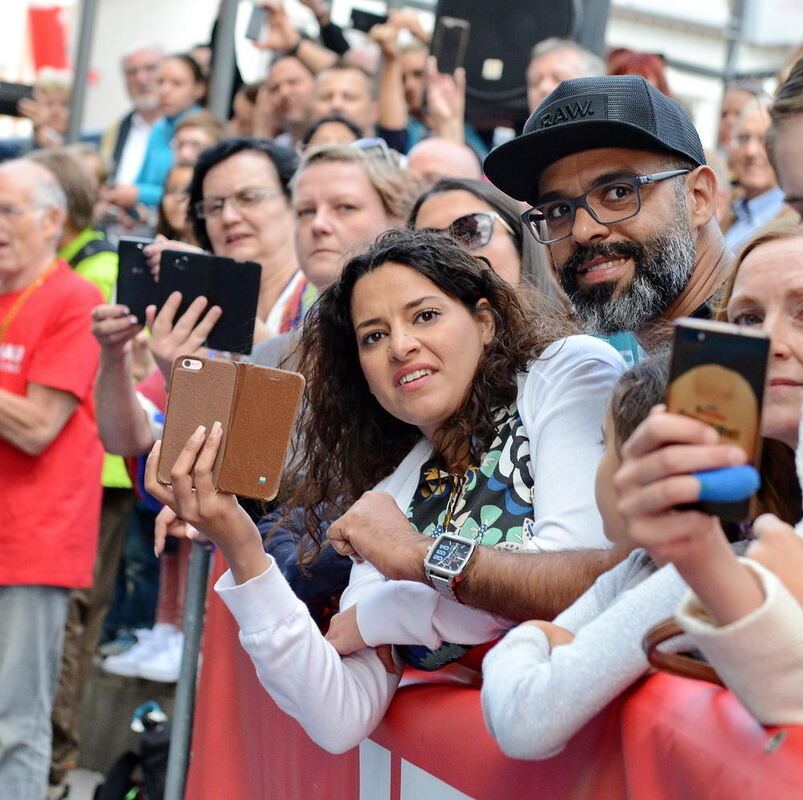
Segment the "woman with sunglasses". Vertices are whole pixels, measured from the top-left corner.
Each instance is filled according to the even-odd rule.
[[[444,178],[420,196],[413,207],[408,220],[408,227],[419,229],[432,229],[447,233],[476,255],[485,257],[500,276],[514,286],[527,280],[548,299],[565,308],[551,273],[547,251],[526,233],[521,221],[521,210],[518,203],[486,182],[468,179]]]
[[[393,539],[414,537],[423,555],[444,530],[472,546],[536,552],[605,546],[593,495],[594,468],[601,455],[599,436],[605,402],[623,364],[605,343],[572,334],[571,322],[511,286],[449,237],[405,230],[386,233],[363,254],[351,259],[308,316],[302,334],[300,370],[308,379],[307,405],[302,421],[302,459],[287,483],[296,488],[288,506],[304,509],[308,547],[313,554],[322,544],[321,525],[332,511],[344,515],[331,527],[391,532]],[[253,659],[264,687],[320,746],[340,753],[356,745],[378,724],[400,681],[399,667],[405,663],[432,669],[458,658],[468,646],[492,639],[510,622],[454,601],[437,581],[387,581],[370,563],[357,563],[325,640],[264,549],[258,531],[233,497],[213,490],[211,473],[222,431],[217,422],[211,431],[197,430],[172,469],[172,487],[156,482],[157,444],[149,460],[146,487],[168,506],[157,525],[158,538],[177,517],[202,531],[219,546],[231,569],[216,586],[241,626],[241,640]],[[370,648],[396,643],[395,665]],[[542,594],[555,587],[548,577],[544,568]]]

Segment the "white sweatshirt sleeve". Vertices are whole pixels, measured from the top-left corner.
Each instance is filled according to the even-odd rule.
[[[618,353],[606,343],[589,336],[571,336],[550,346],[541,358],[531,366],[519,397],[519,410],[530,441],[534,487],[534,537],[528,544],[535,551],[554,551],[563,549],[609,547],[595,501],[594,486],[597,466],[604,452],[601,432],[610,395],[625,365]]]
[[[741,562],[751,569],[760,581],[765,597],[764,603],[748,615],[730,624],[719,627],[714,624],[694,593],[688,591],[676,614],[678,621],[730,689],[756,720],[765,725],[803,724],[803,609],[775,574],[753,560],[742,558]]]
[[[294,594],[271,560],[271,565],[263,574],[240,585],[235,584],[229,571],[217,581],[215,589],[240,625],[240,641],[254,663],[260,682],[279,707],[298,721],[313,741],[331,753],[341,753],[350,749],[371,733],[383,716],[398,685],[401,676],[388,674],[373,649],[368,648],[342,658],[320,632],[305,606]],[[377,581],[368,570],[358,571],[348,589],[351,605],[365,586]]]
[[[544,759],[561,752],[568,740],[619,694],[644,673],[648,665],[641,644],[642,637],[652,625],[672,614],[686,586],[674,568],[668,565],[645,579],[637,573],[628,576],[627,562],[623,562],[620,577],[642,581],[625,592],[613,569],[599,587],[595,584],[575,605],[583,604],[589,614],[608,605],[597,617],[583,620],[572,607],[555,619],[555,624],[577,631],[572,643],[550,649],[546,635],[539,628],[521,624],[486,654],[483,664],[482,704],[487,728],[507,755],[521,759]],[[597,593],[596,599],[587,595]],[[681,641],[672,644],[682,647]]]

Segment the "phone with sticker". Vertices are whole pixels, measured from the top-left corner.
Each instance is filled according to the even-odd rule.
[[[747,453],[749,465],[695,474],[701,484],[699,509],[729,521],[738,522],[748,517],[749,497],[758,489],[756,467],[759,461],[761,413],[769,349],[769,336],[759,331],[722,322],[684,318],[676,321],[666,401],[668,411],[693,417],[714,427],[719,434],[721,442],[740,446]]]

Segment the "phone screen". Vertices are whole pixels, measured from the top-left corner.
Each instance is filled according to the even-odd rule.
[[[721,442],[738,445],[744,449],[751,463],[757,464],[760,453],[760,423],[770,337],[755,330],[726,323],[692,319],[683,319],[676,322],[667,398],[667,410],[693,417],[713,426],[719,432]],[[735,522],[747,517],[748,500],[741,503],[701,503],[702,510]]]

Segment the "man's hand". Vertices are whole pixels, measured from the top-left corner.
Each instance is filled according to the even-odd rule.
[[[330,526],[327,536],[338,553],[367,561],[389,579],[426,582],[423,570],[423,560],[433,540],[416,532],[392,496],[384,492],[369,491],[356,501],[348,511]]]
[[[465,70],[460,66],[452,76],[438,72],[435,58],[431,55],[427,60],[427,90],[428,124],[436,135],[461,144],[465,143],[464,123],[465,113],[465,93],[466,85]]]
[[[759,563],[776,574],[799,603],[803,604],[803,540],[797,534],[793,528],[773,515],[765,514],[758,518],[753,525],[753,531],[758,538],[747,551],[747,557]]]
[[[149,346],[159,368],[167,381],[169,381],[174,360],[180,355],[197,353],[220,318],[222,311],[219,306],[214,306],[201,318],[208,304],[207,298],[201,297],[196,298],[181,317],[174,323],[175,316],[180,306],[182,297],[180,292],[172,292],[157,315],[155,306],[149,306],[146,310],[147,327],[152,331]]]
[[[425,45],[430,45],[431,36],[424,28],[416,11],[409,9],[399,9],[389,11],[389,23],[395,27],[397,31],[405,29],[409,31],[413,36]]]
[[[129,185],[119,184],[112,186],[108,186],[103,189],[101,193],[102,199],[107,202],[123,208],[133,208],[137,205],[139,197],[139,191],[137,185]]]
[[[399,29],[391,23],[387,23],[374,25],[369,32],[369,38],[379,46],[383,57],[387,60],[394,60],[398,55],[398,46],[397,42]]]
[[[282,3],[278,1],[262,3],[267,12],[266,36],[255,44],[257,48],[284,52],[293,50],[300,43],[301,35],[293,24]]]

